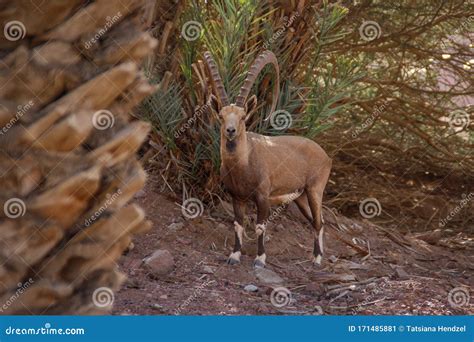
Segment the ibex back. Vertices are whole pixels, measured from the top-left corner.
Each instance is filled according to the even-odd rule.
[[[321,262],[323,251],[322,204],[323,193],[329,177],[332,161],[318,144],[306,138],[297,136],[280,136],[272,137],[246,132],[246,122],[256,107],[257,102],[255,94],[247,100],[248,95],[258,75],[265,65],[272,63],[277,71],[271,112],[274,111],[279,94],[279,72],[277,60],[272,52],[266,50],[253,63],[238,96],[235,104],[230,104],[215,63],[209,52],[205,52],[205,58],[211,74],[211,78],[220,100],[211,94],[210,102],[213,109],[217,112],[221,127],[221,178],[226,188],[232,195],[234,212],[235,243],[233,251],[228,260],[228,264],[236,264],[240,262],[243,239],[245,209],[247,201],[254,201],[257,206],[257,218],[256,231],[258,238],[257,256],[254,263],[254,267],[264,267],[266,260],[264,241],[266,228],[270,214],[270,205],[287,203],[294,201],[302,213],[309,221],[314,229],[314,239],[313,260],[318,266]]]

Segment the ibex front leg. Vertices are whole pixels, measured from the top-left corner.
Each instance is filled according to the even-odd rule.
[[[245,202],[243,202],[233,199],[234,220],[235,240],[234,247],[233,251],[229,257],[227,263],[231,265],[240,263],[241,251],[242,246],[243,242],[244,222],[245,208]]]
[[[257,196],[256,205],[257,203],[257,215],[256,234],[258,238],[257,256],[254,262],[254,267],[261,267],[261,268],[265,267],[266,260],[266,256],[265,252],[264,243],[266,228],[268,222],[268,218],[270,213],[270,204],[268,198],[261,196]]]

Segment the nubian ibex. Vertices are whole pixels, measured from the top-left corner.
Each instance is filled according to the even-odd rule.
[[[258,237],[258,247],[254,267],[264,267],[266,259],[264,244],[264,238],[271,205],[285,203],[294,200],[303,215],[307,218],[314,229],[314,240],[313,261],[317,266],[321,263],[323,252],[322,203],[324,189],[329,177],[332,161],[321,147],[312,140],[298,136],[266,136],[246,131],[246,123],[257,104],[256,95],[247,98],[259,74],[267,64],[273,64],[276,73],[270,114],[274,112],[279,95],[279,67],[275,55],[269,51],[265,51],[257,57],[251,66],[234,104],[230,103],[215,62],[208,51],[204,55],[211,77],[211,82],[218,98],[211,94],[209,101],[212,108],[217,113],[221,126],[220,132],[221,178],[226,188],[232,196],[234,213],[235,243],[233,251],[228,260],[229,265],[240,263],[245,210],[247,201],[255,201],[257,208],[256,233]]]

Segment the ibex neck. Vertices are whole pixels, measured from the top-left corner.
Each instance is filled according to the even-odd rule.
[[[222,163],[225,165],[233,168],[238,167],[244,167],[248,165],[249,154],[247,136],[246,131],[237,138],[232,141],[228,141],[225,136],[221,135],[221,139],[220,150]]]

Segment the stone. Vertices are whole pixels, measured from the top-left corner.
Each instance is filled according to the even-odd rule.
[[[275,285],[282,284],[284,281],[278,274],[271,270],[266,268],[258,268],[254,270],[257,277],[262,283],[267,284],[271,284]]]
[[[168,229],[174,230],[176,231],[181,229],[182,227],[183,229],[184,223],[182,222],[173,222],[175,223],[171,223],[168,227]]]
[[[135,247],[134,243],[132,242],[130,242],[130,243],[126,249],[125,248],[124,254],[127,254],[132,251]]]
[[[159,311],[161,311],[165,308],[161,305],[159,304],[154,303],[156,304],[152,304],[151,307],[152,308]]]
[[[134,197],[137,198],[141,198],[145,196],[146,194],[146,193],[143,189],[141,190],[140,190],[136,193]]]
[[[202,270],[202,273],[207,274],[213,274],[215,272],[214,268],[213,268],[209,266],[205,265]]]
[[[398,279],[402,280],[406,280],[410,278],[409,274],[401,267],[396,267],[395,270],[396,274]]]
[[[256,292],[258,291],[258,287],[252,284],[251,284],[244,286],[244,290],[248,292]]]
[[[173,257],[168,250],[162,250],[160,249],[155,251],[152,255],[148,257],[143,260],[145,268],[155,276],[161,276],[169,274],[174,268],[175,262]]]
[[[324,287],[322,284],[315,282],[311,282],[313,283],[310,283],[305,286],[305,292],[312,295],[316,295],[318,296],[324,293]]]
[[[336,263],[338,259],[336,256],[332,255],[328,258],[329,260],[329,261],[333,262],[331,263]]]

